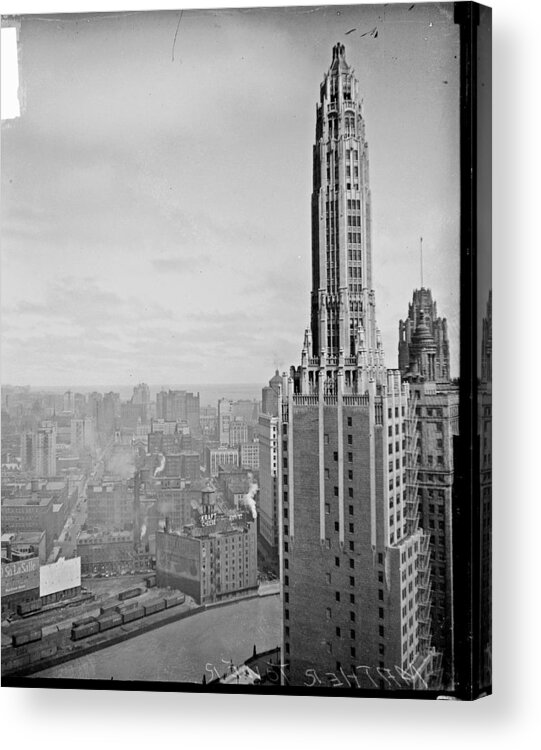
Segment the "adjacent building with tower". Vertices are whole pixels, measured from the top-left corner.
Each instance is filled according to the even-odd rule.
[[[438,317],[436,303],[432,298],[431,290],[423,287],[414,291],[412,301],[409,306],[407,319],[399,321],[399,368],[402,376],[412,373],[433,381],[446,382],[450,381],[450,361],[449,344],[446,319]]]
[[[355,687],[397,688],[396,670],[410,687],[432,687],[439,681],[441,657],[432,644],[430,606],[431,578],[429,536],[415,521],[417,500],[411,489],[414,412],[411,405],[409,384],[402,383],[400,372],[386,370],[381,336],[377,327],[372,275],[371,230],[371,203],[368,168],[368,147],[357,81],[345,58],[344,45],[335,45],[331,66],[323,81],[317,110],[316,139],[313,155],[311,327],[305,334],[300,366],[291,369],[286,391],[279,389],[278,490],[281,500],[280,536],[284,618],[283,652],[290,684],[303,686],[314,669],[324,681],[327,674],[344,673]]]

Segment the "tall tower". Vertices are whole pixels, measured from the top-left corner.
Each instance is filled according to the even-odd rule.
[[[372,285],[371,217],[367,143],[361,101],[358,95],[358,83],[345,59],[345,47],[338,43],[333,49],[332,64],[321,85],[316,117],[316,140],[313,150],[311,329],[306,331],[301,364],[296,380],[296,390],[303,393],[314,393],[319,367],[324,371],[326,394],[335,392],[339,365],[343,369],[345,386],[350,393],[364,393],[371,378],[380,386],[386,379],[383,350],[375,316],[375,296]]]
[[[436,303],[433,299],[431,289],[423,288],[414,290],[412,300],[408,308],[408,315],[406,319],[399,322],[399,366],[402,376],[409,375],[419,376],[431,381],[446,382],[450,380],[450,355],[447,324],[447,320],[438,316]]]
[[[364,688],[431,687],[439,670],[439,656],[431,646],[429,537],[418,525],[417,493],[411,450],[415,426],[408,385],[401,383],[400,372],[385,370],[383,347],[376,323],[372,273],[368,148],[357,81],[345,58],[344,45],[335,45],[331,65],[323,81],[317,111],[312,208],[312,270],[311,327],[305,334],[300,367],[291,368],[290,377],[279,390],[278,478],[282,591],[284,615],[283,651],[289,682],[294,685],[329,684]]]

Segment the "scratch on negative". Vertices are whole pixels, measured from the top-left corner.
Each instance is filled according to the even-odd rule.
[[[183,10],[181,10],[180,13],[175,33],[174,38],[172,49],[172,62],[174,62],[174,58],[175,46],[180,25],[183,13]]]

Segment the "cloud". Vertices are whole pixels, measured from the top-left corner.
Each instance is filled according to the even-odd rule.
[[[158,258],[151,261],[152,266],[154,270],[160,273],[167,273],[190,274],[197,272],[202,272],[209,263],[210,259],[208,255],[190,256],[182,255],[177,257],[172,257]]]

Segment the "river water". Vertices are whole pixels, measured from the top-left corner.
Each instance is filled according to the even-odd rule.
[[[216,676],[215,668],[221,676],[231,659],[236,666],[252,655],[254,644],[258,652],[274,648],[280,644],[281,613],[279,596],[273,595],[236,602],[227,606],[211,609],[180,621],[169,624],[123,642],[32,675],[42,678],[112,679],[129,680],[190,682],[201,683],[204,674],[208,680]]]

